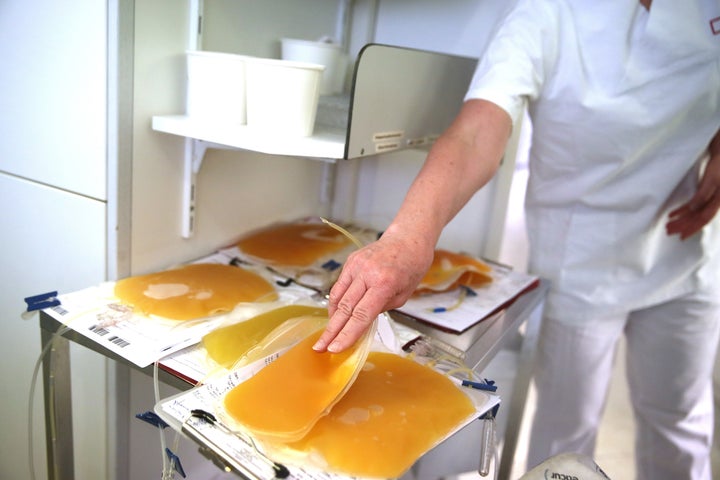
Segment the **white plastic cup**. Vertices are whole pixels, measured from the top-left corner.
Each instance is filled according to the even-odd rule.
[[[245,61],[247,57],[228,53],[201,51],[187,51],[187,81],[186,114],[190,117],[212,122],[238,124],[242,125],[246,123],[246,94]]]
[[[249,58],[246,63],[247,119],[247,127],[282,136],[310,136],[313,132],[318,103],[321,78],[324,69],[322,65],[267,58]]]
[[[322,80],[320,90],[320,95],[331,95],[339,92],[338,88],[341,83],[337,80],[342,68],[342,50],[340,45],[334,43],[318,41],[312,41],[289,38],[281,38],[281,58],[286,60],[318,64],[325,66],[325,70],[322,76]],[[342,81],[344,84],[344,76]]]

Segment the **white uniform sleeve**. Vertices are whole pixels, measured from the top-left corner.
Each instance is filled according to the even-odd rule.
[[[515,124],[520,118],[526,102],[538,97],[547,74],[554,66],[558,52],[558,46],[560,13],[555,1],[549,0],[521,0],[505,19],[480,60],[464,100],[475,99],[483,99],[493,102],[508,112]]]

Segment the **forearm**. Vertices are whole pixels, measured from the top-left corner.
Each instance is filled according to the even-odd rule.
[[[512,126],[510,118],[504,110],[489,102],[473,99],[465,104],[457,118],[436,142],[431,150],[423,167],[410,188],[402,205],[386,233],[413,237],[424,243],[423,248],[435,245],[444,227],[460,210],[478,189],[485,185],[495,174],[506,147]]]
[[[502,109],[488,102],[475,100],[465,103],[455,121],[434,145],[423,167],[413,183],[396,217],[380,239],[351,254],[345,263],[338,279],[330,291],[328,306],[330,318],[327,328],[313,348],[318,351],[340,352],[355,342],[368,328],[381,312],[401,306],[414,291],[433,259],[433,250],[442,230],[473,194],[493,176],[502,157],[511,128],[511,119]]]

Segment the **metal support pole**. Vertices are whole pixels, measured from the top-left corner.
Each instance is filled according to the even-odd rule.
[[[43,351],[47,345],[51,345],[43,362],[43,377],[45,416],[48,480],[72,480],[74,475],[73,435],[72,420],[71,378],[70,369],[69,341],[61,336],[41,328],[41,338]]]
[[[509,420],[510,422],[506,430],[498,474],[498,479],[508,479],[511,471],[526,407],[526,403],[532,377],[532,371],[536,354],[544,303],[542,301],[533,311],[528,318],[524,337],[519,355],[518,368],[511,395]]]

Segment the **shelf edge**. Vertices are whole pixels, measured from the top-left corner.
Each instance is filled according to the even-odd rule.
[[[278,136],[256,131],[245,125],[215,124],[192,119],[184,115],[163,115],[152,117],[152,129],[156,131],[208,142],[228,148],[251,151],[275,155],[293,156],[316,159],[327,161],[334,161],[345,158],[345,132],[317,126],[315,134],[309,137],[288,137]]]

